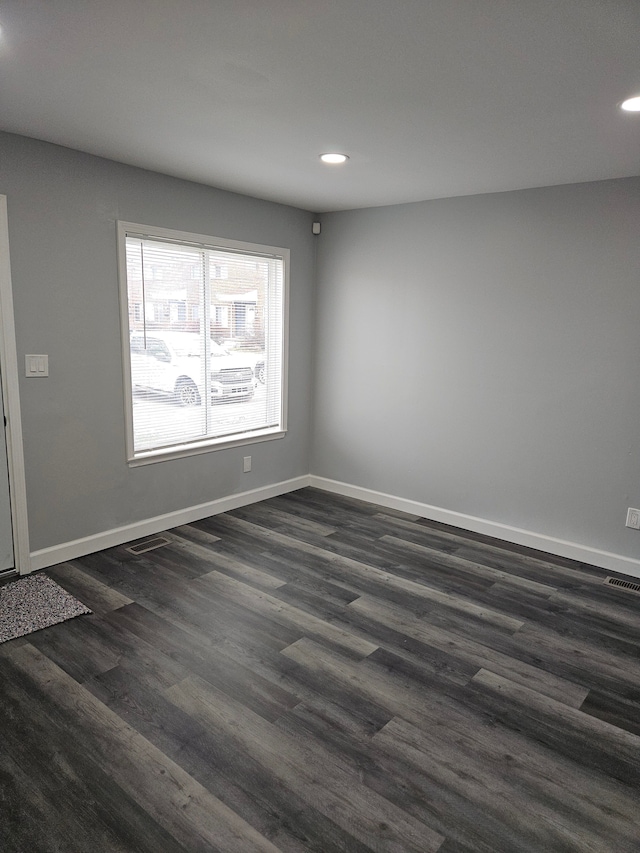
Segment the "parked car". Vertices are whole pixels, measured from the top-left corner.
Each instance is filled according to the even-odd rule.
[[[145,334],[133,332],[130,337],[131,374],[134,387],[170,395],[182,406],[199,405],[205,394],[202,364],[202,341],[198,334],[179,332],[161,332],[156,331]],[[211,399],[226,402],[253,397],[257,383],[251,358],[240,352],[231,354],[214,341],[210,340],[211,364]]]
[[[254,346],[249,348],[246,344],[246,340],[230,339],[219,339],[218,342],[223,348],[232,353],[239,352],[246,353],[247,358],[252,360],[254,374],[259,383],[265,384],[266,380],[266,369],[265,354],[263,349],[256,350]]]

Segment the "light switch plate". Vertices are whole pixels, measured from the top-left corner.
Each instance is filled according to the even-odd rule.
[[[28,377],[49,377],[48,355],[44,354],[27,354],[25,357],[25,375]]]

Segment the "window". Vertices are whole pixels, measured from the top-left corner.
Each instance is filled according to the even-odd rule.
[[[126,223],[118,223],[119,238],[128,457],[131,465],[283,436],[286,428],[286,327],[288,250],[228,241]]]

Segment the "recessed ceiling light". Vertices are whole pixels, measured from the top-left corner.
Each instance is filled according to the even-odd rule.
[[[339,153],[326,153],[320,155],[320,159],[325,163],[332,164],[340,164],[344,162],[349,159],[347,155]]]
[[[622,102],[621,108],[626,111],[636,112],[640,111],[640,96],[636,96],[628,99]]]

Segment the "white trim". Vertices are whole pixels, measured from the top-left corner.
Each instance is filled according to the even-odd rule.
[[[241,438],[235,440],[221,439],[219,444],[210,440],[205,442],[182,445],[175,449],[169,450],[162,448],[156,450],[139,452],[135,458],[127,460],[129,467],[135,467],[209,452],[221,449],[226,449],[258,443],[286,437],[286,432],[270,432],[264,431],[255,435],[244,434]]]
[[[289,253],[288,249],[209,235],[205,235],[165,228],[118,220],[117,222],[119,233],[127,233],[132,236],[150,239],[159,238],[169,241],[175,241],[178,246],[182,243],[190,244],[196,247],[223,251],[228,250],[244,252],[261,256],[281,257],[283,253]]]
[[[165,531],[174,527],[264,500],[310,485],[309,475],[295,478],[186,508],[61,544],[31,552],[31,571],[44,568],[102,550],[123,544],[133,540]]]
[[[640,578],[640,560],[578,544],[522,529],[388,494],[310,474],[310,485],[319,489],[372,503],[503,540],[558,556],[571,559],[630,576]]]
[[[118,265],[119,298],[120,306],[120,326],[123,378],[125,422],[125,441],[127,460],[131,459],[134,454],[134,442],[131,375],[129,341],[128,342],[129,316],[128,291],[126,281],[126,253],[125,240],[126,236],[125,223],[116,222],[116,246]],[[142,307],[143,317],[145,308],[143,303]]]
[[[34,571],[137,539],[162,532],[171,528],[267,499],[308,486],[396,510],[493,537],[554,555],[574,560],[626,575],[640,578],[640,560],[631,558],[461,513],[314,475],[304,475],[299,477],[211,501],[33,552],[30,556],[30,567],[25,571]]]
[[[16,346],[9,245],[7,197],[0,194],[0,363],[2,367],[2,395],[4,402],[4,413],[7,420],[5,431],[6,437],[13,536],[14,564],[19,574],[26,574],[32,570],[30,562],[26,486],[18,378],[18,367]]]

